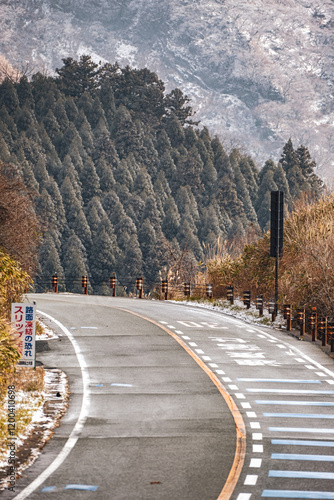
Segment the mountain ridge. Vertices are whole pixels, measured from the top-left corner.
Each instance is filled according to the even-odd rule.
[[[115,1],[112,5],[106,0],[84,1],[60,0],[55,3],[48,0],[35,0],[31,2],[0,1],[0,28],[3,36],[0,45],[0,52],[14,65],[30,63],[39,69],[43,66],[49,71],[61,66],[61,59],[70,56],[76,58],[83,54],[90,54],[95,61],[117,62],[139,68],[147,67],[166,83],[167,90],[178,87],[191,98],[191,105],[197,111],[196,118],[213,133],[217,133],[227,145],[243,145],[261,167],[268,156],[277,161],[285,141],[291,136],[294,143],[306,145],[319,166],[317,174],[331,179],[334,161],[333,96],[333,22],[334,2],[298,1],[283,0],[279,2],[256,0],[246,2],[225,0],[205,2],[201,0],[165,1]]]

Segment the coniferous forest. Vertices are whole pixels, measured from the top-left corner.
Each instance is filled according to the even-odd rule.
[[[191,279],[198,271],[198,263],[204,261],[206,249],[215,244],[218,238],[226,240],[242,238],[251,230],[259,235],[269,228],[270,191],[284,191],[287,209],[304,193],[316,198],[320,195],[323,185],[314,172],[315,166],[306,147],[302,145],[295,149],[290,139],[285,145],[279,163],[268,160],[260,170],[249,155],[237,148],[227,151],[219,137],[211,137],[208,130],[197,123],[188,98],[177,88],[167,94],[163,81],[147,69],[122,68],[117,64],[95,64],[89,56],[82,56],[78,62],[68,57],[53,77],[37,73],[29,80],[24,76],[17,82],[6,79],[0,84],[0,155],[2,174],[23,179],[40,222],[41,239],[35,279],[35,290],[51,290],[51,276],[57,272],[60,291],[82,292],[81,275],[88,275],[90,288],[94,293],[109,294],[109,278],[114,272],[122,285],[132,283],[141,275],[148,289],[165,277],[168,270],[178,271],[181,280]],[[6,250],[6,240],[0,243]]]

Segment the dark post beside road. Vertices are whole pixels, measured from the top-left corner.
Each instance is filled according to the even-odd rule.
[[[283,213],[284,209],[283,202],[284,193],[281,191],[271,191],[271,226],[270,237],[270,256],[275,257],[276,261],[275,270],[275,310],[273,318],[277,316],[278,292],[278,282],[279,260],[283,253]]]

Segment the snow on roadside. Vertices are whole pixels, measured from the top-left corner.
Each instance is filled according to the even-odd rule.
[[[285,324],[283,317],[280,313],[277,315],[276,320],[272,323],[272,316],[265,308],[262,317],[259,316],[259,312],[254,305],[251,305],[250,309],[246,309],[241,299],[234,299],[234,303],[232,306],[228,300],[218,299],[211,301],[205,299],[191,300],[183,299],[185,300],[172,300],[168,301],[189,306],[203,308],[222,313],[252,324],[269,327],[277,329],[281,329]]]
[[[65,373],[57,369],[44,369],[44,390],[41,392],[31,392],[17,391],[15,394],[15,411],[16,415],[21,411],[27,410],[31,415],[30,423],[19,433],[15,440],[15,475],[17,479],[26,468],[32,464],[40,454],[43,447],[52,435],[54,430],[59,424],[60,419],[65,412],[68,405],[68,381]],[[0,491],[9,487],[9,466],[8,462],[9,454],[7,450],[0,454],[0,472],[1,482]],[[8,397],[5,398],[4,405],[5,410],[8,406]],[[8,438],[9,442],[14,439]]]

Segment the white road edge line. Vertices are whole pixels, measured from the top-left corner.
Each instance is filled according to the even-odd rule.
[[[66,327],[53,317],[41,311],[36,311],[39,313],[53,321],[67,336],[72,344],[80,366],[83,384],[83,394],[80,414],[76,423],[67,441],[58,455],[50,465],[29,485],[17,495],[13,498],[17,500],[24,500],[42,484],[65,460],[75,445],[82,431],[88,415],[88,411],[90,404],[90,397],[89,384],[90,382],[88,370],[84,357],[76,340]]]
[[[287,342],[280,342],[288,347],[293,350],[304,359],[303,360],[309,362],[313,365],[327,374],[333,377],[334,377],[334,372],[326,368],[316,361],[307,355],[301,352],[297,347],[293,346],[292,346]],[[254,329],[267,337],[274,339],[276,337],[274,337],[270,334],[266,332],[264,332],[258,328],[254,327]]]

